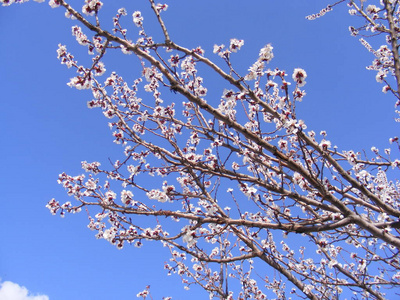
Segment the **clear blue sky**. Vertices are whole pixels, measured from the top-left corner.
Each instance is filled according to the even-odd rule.
[[[93,232],[87,229],[87,216],[85,212],[63,218],[52,216],[45,207],[47,201],[54,197],[63,202],[68,199],[62,187],[57,184],[58,174],[64,172],[72,175],[81,173],[80,162],[84,160],[107,163],[109,157],[114,160],[122,156],[122,148],[112,143],[113,138],[101,111],[87,109],[86,101],[91,99],[90,92],[71,89],[66,84],[75,74],[57,61],[56,51],[58,43],[65,44],[79,58],[87,59],[84,48],[76,44],[70,30],[74,22],[63,17],[63,8],[52,9],[45,3],[32,2],[0,8],[0,81],[1,99],[0,122],[0,213],[0,280],[13,282],[26,288],[33,293],[46,295],[52,300],[86,299],[90,300],[135,299],[138,292],[150,285],[154,299],[172,295],[176,299],[207,299],[207,295],[195,289],[188,292],[183,289],[179,277],[167,276],[162,264],[169,258],[162,246],[147,243],[142,249],[127,247],[120,251],[103,240],[96,240]],[[394,122],[394,99],[381,93],[382,86],[375,82],[375,73],[364,69],[373,58],[348,31],[348,26],[356,24],[357,19],[349,16],[344,4],[322,18],[314,21],[307,21],[304,16],[317,12],[329,2],[317,0],[244,1],[232,0],[174,0],[163,15],[171,36],[176,42],[188,47],[202,46],[206,51],[206,56],[220,62],[211,50],[214,44],[229,44],[229,38],[245,39],[245,45],[232,61],[243,74],[256,59],[260,48],[269,43],[273,44],[275,57],[270,65],[292,72],[295,67],[304,68],[308,74],[306,89],[307,95],[299,106],[298,117],[305,120],[309,128],[315,131],[326,130],[330,140],[342,150],[369,150],[372,145],[382,148],[387,147],[389,138],[398,134],[398,128]],[[142,10],[148,32],[157,38],[161,36],[146,0],[106,1],[101,16],[105,24],[111,25],[111,17],[120,6],[128,9],[127,28],[137,32],[130,15],[136,10]],[[116,70],[129,77],[136,58],[118,55],[114,65],[107,64],[107,73]],[[205,76],[205,86],[222,91],[224,87],[212,86]],[[70,1],[74,5],[84,1]]]

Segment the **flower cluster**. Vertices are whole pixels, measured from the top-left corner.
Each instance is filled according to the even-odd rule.
[[[133,21],[134,23],[137,27],[141,27],[143,24],[143,17],[141,16],[141,12],[139,11],[135,11],[132,16],[133,17]]]
[[[332,11],[332,7],[333,6],[329,5],[328,6],[324,8],[319,12],[316,14],[314,14],[306,16],[306,19],[310,20],[314,20],[323,16],[327,13],[331,11]]]
[[[253,80],[260,76],[264,75],[263,71],[265,66],[264,62],[265,62],[269,63],[273,58],[274,57],[273,52],[272,53],[273,47],[269,44],[268,44],[260,50],[259,56],[256,62],[249,68],[249,72],[245,77],[246,80]]]

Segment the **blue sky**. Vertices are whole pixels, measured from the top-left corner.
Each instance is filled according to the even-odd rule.
[[[179,277],[167,276],[162,264],[170,258],[160,245],[147,244],[141,249],[130,247],[118,250],[103,240],[96,240],[93,232],[87,229],[87,216],[85,212],[63,218],[51,215],[44,206],[53,197],[62,202],[68,198],[62,187],[57,184],[58,174],[64,172],[72,175],[82,173],[80,161],[99,161],[106,164],[109,158],[115,160],[123,155],[122,148],[112,143],[113,137],[100,110],[87,110],[86,101],[91,99],[90,92],[71,89],[66,84],[75,74],[57,61],[56,50],[59,43],[65,44],[78,58],[86,59],[86,49],[76,44],[70,30],[74,22],[65,18],[63,9],[52,9],[45,3],[29,2],[25,4],[0,7],[0,88],[2,92],[0,116],[0,184],[1,188],[0,205],[0,278],[2,282],[10,281],[26,288],[35,295],[47,295],[51,300],[78,299],[135,299],[138,292],[150,285],[154,299],[172,295],[176,299],[205,299],[206,295],[193,288],[190,293],[183,289]],[[364,69],[373,58],[348,31],[348,26],[357,24],[357,19],[349,16],[344,4],[322,18],[314,21],[307,21],[304,16],[317,12],[329,2],[317,0],[275,1],[255,0],[251,1],[225,0],[174,0],[163,16],[174,41],[188,47],[202,46],[209,58],[222,63],[211,51],[214,44],[229,44],[229,38],[245,39],[245,46],[233,58],[234,65],[243,74],[256,59],[260,48],[269,43],[273,44],[275,57],[270,65],[292,72],[297,67],[304,68],[308,74],[306,89],[307,95],[299,106],[298,115],[313,131],[327,130],[329,140],[341,150],[369,150],[373,145],[379,148],[387,147],[389,138],[399,133],[394,119],[394,99],[381,93],[381,87],[375,80],[375,74]],[[148,32],[157,40],[161,35],[147,1],[122,1],[106,1],[101,16],[108,27],[111,23],[111,17],[119,7],[127,8],[126,27],[136,34],[136,29],[130,17],[134,10],[142,10]],[[116,70],[129,79],[135,79],[135,58],[118,55],[106,65],[107,73]],[[206,87],[223,91],[224,86],[213,86],[204,75]],[[84,1],[70,1],[75,6]]]

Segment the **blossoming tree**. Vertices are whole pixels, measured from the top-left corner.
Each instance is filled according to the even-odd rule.
[[[399,184],[388,179],[388,172],[399,171],[400,160],[394,159],[387,150],[383,153],[373,146],[371,155],[333,148],[324,131],[317,135],[296,115],[296,105],[305,97],[306,71],[297,67],[290,75],[279,69],[269,70],[267,66],[274,56],[270,43],[260,50],[258,58],[245,75],[237,72],[231,58],[244,44],[243,40],[231,39],[229,46],[214,45],[214,59],[207,58],[202,48],[189,49],[172,41],[162,16],[169,6],[148,0],[164,35],[163,40],[157,41],[147,34],[143,17],[139,11],[129,12],[139,30],[135,41],[119,21],[129,13],[120,8],[113,19],[113,31],[107,31],[102,27],[98,13],[104,4],[96,0],[86,0],[79,11],[63,0],[49,0],[50,7],[64,7],[67,17],[77,21],[72,31],[78,43],[87,48],[93,62],[88,66],[80,65],[64,44],[60,44],[57,53],[61,62],[78,73],[67,85],[80,89],[91,89],[94,98],[88,102],[88,107],[101,109],[109,122],[115,142],[122,145],[125,155],[110,168],[102,168],[99,162],[81,163],[87,175],[70,176],[64,173],[60,175],[59,181],[75,201],[62,203],[52,199],[47,206],[53,214],[75,213],[85,209],[89,212],[89,228],[118,248],[131,244],[140,247],[146,240],[158,241],[170,250],[171,258],[165,265],[166,272],[179,274],[185,286],[199,285],[213,297],[224,299],[267,299],[273,295],[277,298],[339,299],[341,294],[368,299],[384,299],[388,288],[400,289],[400,263],[398,255],[400,248],[400,203]],[[398,42],[400,7],[395,0],[368,1],[342,0],[306,18],[311,20],[322,16],[336,5],[346,2],[352,15],[360,16],[364,23],[350,29],[351,35],[364,37],[359,40],[376,57],[368,68],[377,71],[376,80],[383,83],[383,92],[390,92],[396,99],[396,107],[400,105],[400,65]],[[115,51],[136,57],[141,64],[142,76],[130,83],[115,73],[107,74],[103,58]],[[223,82],[220,100],[209,99],[199,66],[220,77]],[[377,50],[370,46],[366,37],[379,34],[385,37],[386,43]],[[22,0],[0,0],[3,5],[26,2]],[[149,293],[146,289],[137,296],[145,298]],[[400,147],[397,136],[389,141]]]

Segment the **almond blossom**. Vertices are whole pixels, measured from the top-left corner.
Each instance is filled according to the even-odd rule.
[[[312,129],[307,133],[307,123],[300,117],[300,101],[307,101],[306,91],[300,89],[306,85],[307,72],[301,68],[287,71],[269,64],[275,57],[271,43],[261,48],[250,66],[237,65],[232,58],[244,44],[244,40],[228,37],[210,49],[197,46],[189,48],[172,41],[163,16],[169,5],[148,0],[163,37],[149,35],[141,11],[133,11],[130,26],[139,28],[136,34],[121,26],[120,20],[129,13],[121,8],[112,20],[112,31],[102,28],[98,11],[107,5],[98,0],[87,0],[77,9],[64,0],[49,0],[50,7],[64,7],[74,23],[72,33],[79,45],[87,49],[90,61],[82,66],[65,45],[59,44],[57,58],[75,73],[67,84],[72,88],[91,90],[88,107],[97,110],[106,117],[114,142],[122,147],[120,158],[104,168],[99,162],[82,162],[83,174],[72,176],[62,172],[57,180],[74,199],[63,203],[51,198],[47,205],[51,214],[79,213],[84,208],[89,214],[88,228],[94,231],[97,238],[104,239],[118,249],[132,245],[139,247],[149,241],[158,241],[172,254],[164,267],[167,273],[179,275],[186,289],[194,285],[200,285],[210,298],[229,299],[286,299],[290,298],[327,299],[351,298],[354,291],[362,299],[385,299],[385,289],[400,288],[400,263],[397,257],[400,249],[400,185],[392,174],[400,168],[398,137],[391,137],[385,151],[380,151],[372,145],[371,151],[334,148],[324,129],[318,137]],[[400,60],[398,50],[398,23],[400,11],[397,1],[382,0],[369,3],[350,0],[348,4],[350,15],[360,16],[350,30],[353,36],[362,35],[361,43],[373,57],[369,70],[375,71],[376,81],[384,85],[383,91],[395,97],[395,113],[400,114]],[[127,61],[137,59],[136,78],[125,79],[103,62],[117,49],[119,55],[126,54]],[[306,18],[313,20],[321,17],[345,1],[339,1]],[[367,40],[376,35],[382,38],[382,45],[373,48]],[[1,0],[3,7],[25,1]],[[136,295],[145,299],[151,294],[147,288]],[[206,50],[216,54],[206,58]],[[246,74],[240,74],[239,70],[248,70]]]

